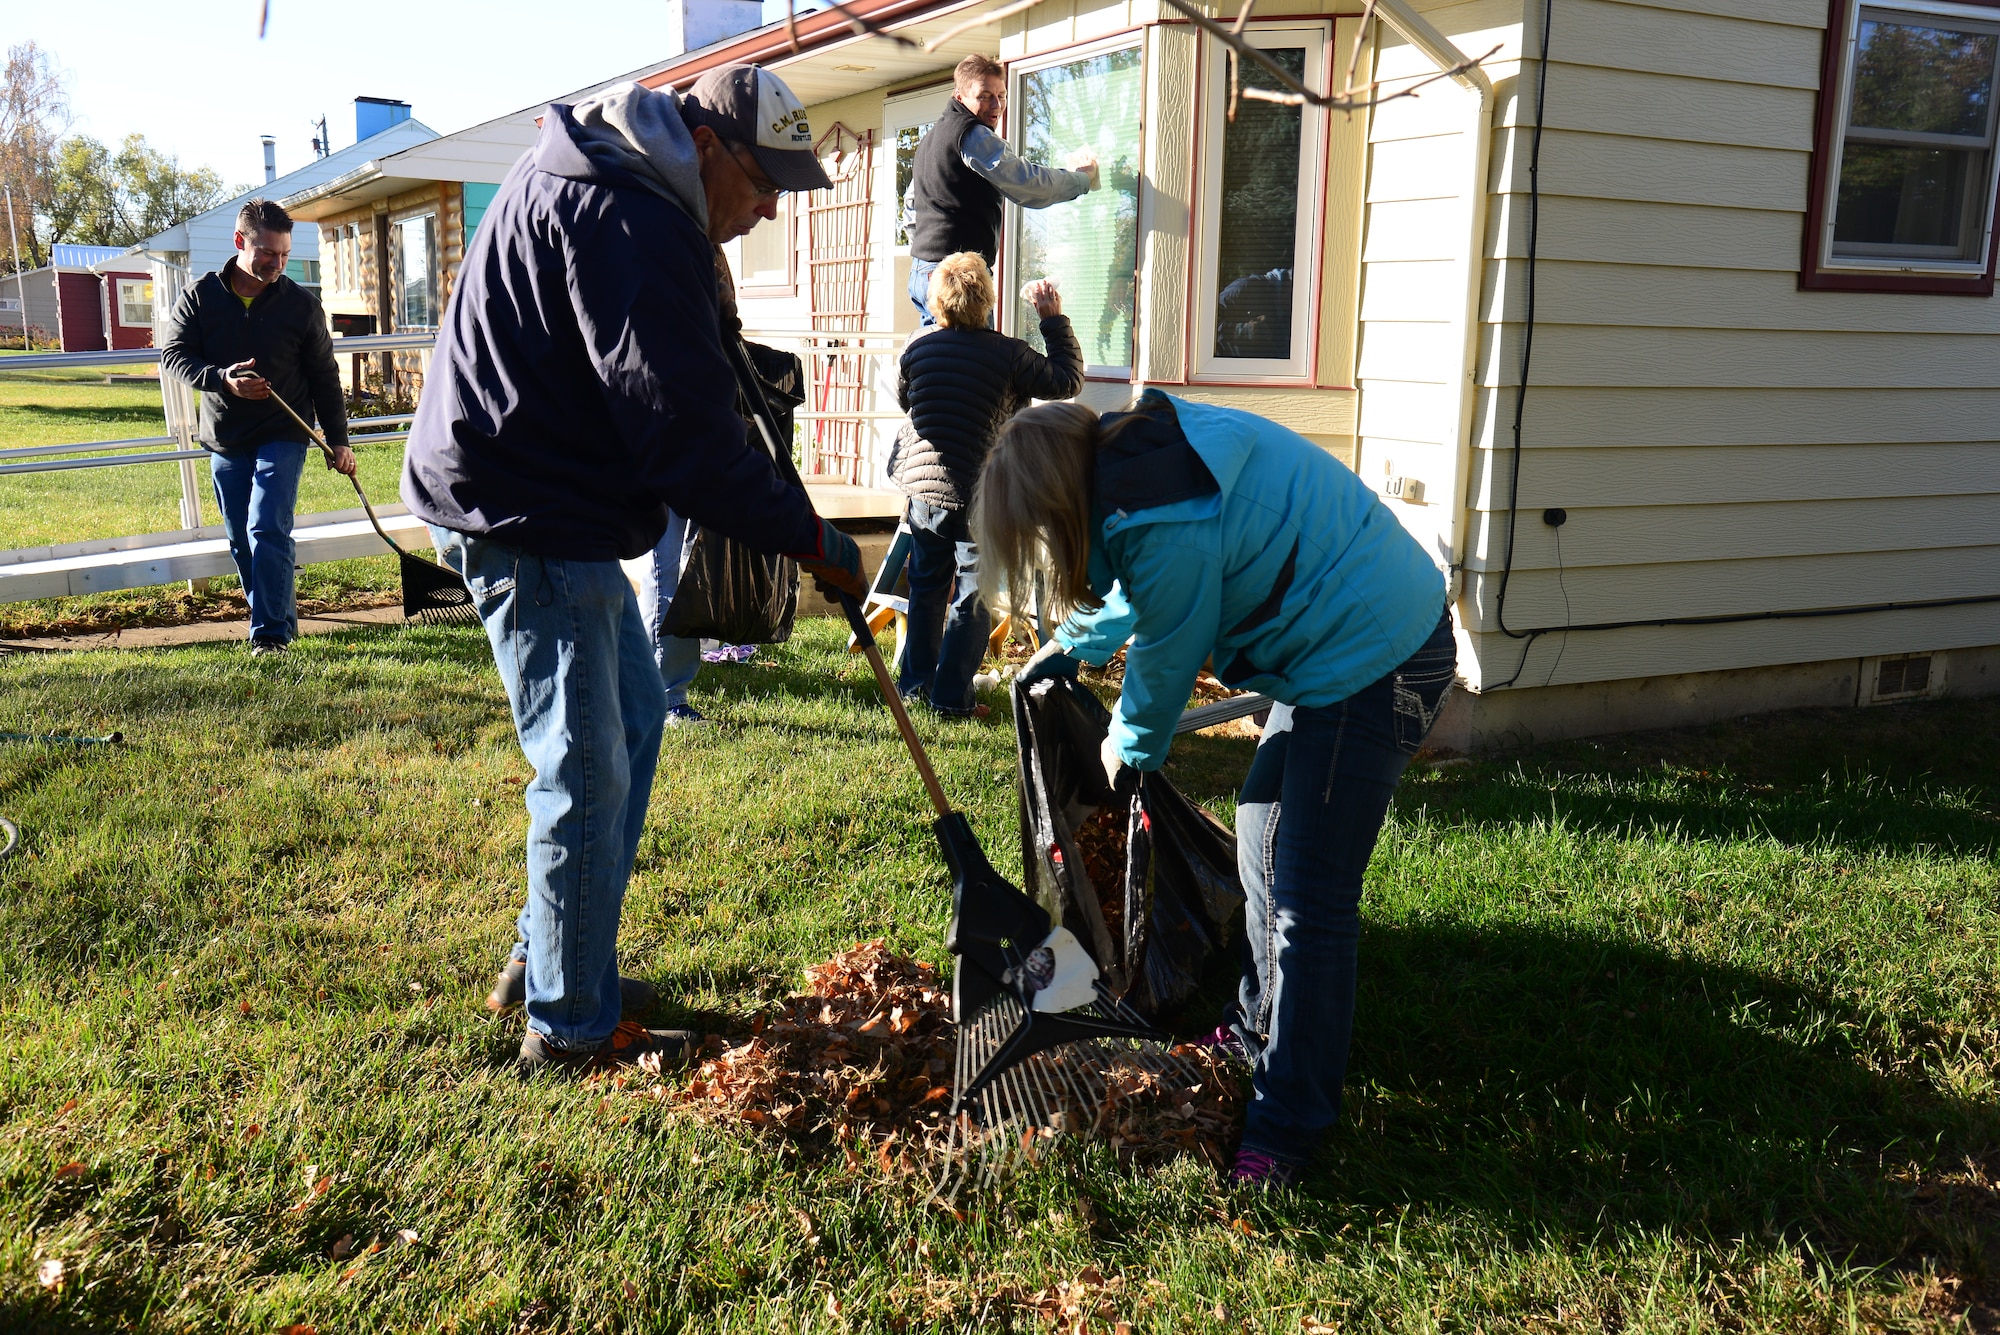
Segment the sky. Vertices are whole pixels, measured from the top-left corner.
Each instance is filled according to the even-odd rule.
[[[308,165],[315,121],[324,114],[335,151],[355,143],[354,97],[362,95],[406,100],[415,118],[446,134],[662,60],[668,52],[668,0],[329,0],[269,0],[270,24],[261,42],[257,34],[261,0],[75,0],[65,3],[0,0],[0,47],[35,40],[67,75],[74,132],[115,144],[135,131],[188,167],[211,166],[231,185],[256,186],[263,181],[261,134],[274,135],[279,175]]]

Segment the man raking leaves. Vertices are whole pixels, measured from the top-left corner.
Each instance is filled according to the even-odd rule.
[[[645,1028],[634,1019],[655,1001],[651,987],[618,974],[616,943],[623,897],[644,822],[666,714],[665,694],[637,602],[619,562],[652,550],[674,511],[757,550],[793,556],[819,580],[857,595],[865,590],[855,543],[820,519],[761,444],[747,442],[720,330],[712,249],[773,215],[782,191],[828,188],[803,108],[776,76],[744,65],[706,74],[683,98],[628,83],[544,112],[539,141],[511,170],[480,225],[457,279],[407,449],[402,493],[412,512],[429,523],[442,558],[464,576],[487,632],[533,777],[528,786],[528,887],[513,953],[488,1002],[496,1009],[525,1004],[522,1071],[688,1056],[689,1034]]]

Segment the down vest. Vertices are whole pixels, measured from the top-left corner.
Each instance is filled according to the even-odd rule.
[[[1081,349],[1066,316],[1054,315],[1039,322],[1049,356],[1038,353],[1024,341],[986,329],[943,327],[913,338],[899,359],[898,402],[910,419],[899,433],[890,472],[892,478],[907,494],[948,511],[969,506],[978,473],[1002,424],[1033,399],[1069,399],[1080,391],[1084,381]]]

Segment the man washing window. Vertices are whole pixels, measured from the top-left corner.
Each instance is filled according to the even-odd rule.
[[[1098,163],[1090,148],[1079,149],[1069,157],[1066,168],[1046,167],[1020,159],[999,134],[1007,102],[1005,72],[997,62],[977,53],[962,60],[954,70],[954,94],[917,148],[913,163],[909,205],[912,263],[907,293],[920,312],[920,327],[931,328],[937,323],[928,305],[930,278],[939,263],[951,254],[972,251],[996,267],[1003,200],[1036,210],[1072,200],[1100,186]]]

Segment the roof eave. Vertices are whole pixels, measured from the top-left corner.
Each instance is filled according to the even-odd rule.
[[[805,54],[856,37],[855,29],[841,10],[825,9],[797,18],[795,25],[799,42],[796,51],[784,23],[773,24],[698,50],[638,82],[652,88],[671,87],[680,92],[708,71],[731,63],[766,64]],[[845,8],[881,27],[938,12],[971,7],[980,0],[858,0]]]

